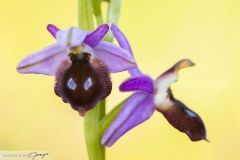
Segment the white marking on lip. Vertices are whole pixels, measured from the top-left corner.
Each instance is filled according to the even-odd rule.
[[[176,80],[177,82],[178,76],[175,74],[169,74],[164,76],[163,76],[156,80],[155,83],[155,87],[157,91],[155,95],[154,102],[156,106],[159,106],[165,104],[171,104],[171,102],[168,97],[168,90],[171,84],[175,82]]]
[[[84,89],[87,90],[90,88],[91,88],[92,84],[93,86],[92,79],[90,77],[88,78],[87,79],[84,83]]]
[[[75,90],[77,86],[75,82],[72,78],[70,78],[67,83],[68,88],[72,90]]]

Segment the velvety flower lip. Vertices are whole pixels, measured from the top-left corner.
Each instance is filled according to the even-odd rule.
[[[122,109],[117,117],[106,131],[102,138],[102,144],[109,147],[113,145],[118,139],[131,129],[147,120],[153,113],[155,109],[163,114],[163,115],[172,126],[181,132],[186,133],[189,138],[193,141],[203,140],[207,140],[205,127],[199,115],[187,107],[181,102],[174,97],[171,90],[171,84],[178,80],[178,72],[183,68],[193,66],[194,64],[190,59],[184,59],[179,61],[169,69],[158,77],[155,81],[151,78],[140,71],[136,65],[134,69],[130,69],[131,78],[122,83],[119,88],[122,91],[135,91],[131,97],[127,100]],[[111,29],[120,46],[125,49],[132,53],[132,50],[128,41],[125,36],[116,25],[112,24]]]
[[[63,60],[68,60],[68,54],[71,49],[75,47],[80,47],[82,51],[90,51],[92,55],[101,59],[106,64],[110,71],[114,73],[123,71],[135,67],[135,62],[130,52],[113,44],[103,41],[102,40],[110,28],[107,24],[103,24],[99,26],[96,30],[92,32],[88,31],[83,31],[80,29],[75,27],[71,27],[64,30],[61,30],[52,24],[49,24],[47,27],[48,30],[54,38],[56,38],[57,42],[46,47],[41,50],[31,54],[22,60],[17,66],[17,71],[24,74],[43,74],[53,76],[55,76],[57,68]]]

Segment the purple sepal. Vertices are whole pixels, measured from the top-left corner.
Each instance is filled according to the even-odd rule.
[[[111,25],[111,30],[118,43],[120,47],[129,51],[132,55],[133,57],[133,54],[130,44],[127,39],[126,37],[120,29],[114,24]],[[128,70],[132,77],[134,77],[138,76],[143,75],[142,73],[137,66],[137,65],[133,68]]]
[[[153,113],[155,109],[154,107],[153,100],[153,95],[142,92],[137,92],[139,93],[134,93],[127,101],[124,105],[118,116],[107,130],[104,135],[101,141],[103,145],[109,147],[113,145],[116,141],[128,131],[134,127],[142,123],[152,116]]]
[[[147,92],[153,94],[154,92],[154,86],[152,78],[151,78],[148,76],[140,76],[132,78],[131,78],[122,83],[119,88],[121,92],[122,90],[123,92],[127,91],[140,91]]]
[[[127,50],[132,54],[132,50],[130,45],[127,39],[121,30],[114,24],[111,25],[111,30],[114,36],[118,42],[118,44],[119,44],[121,48],[123,48]]]

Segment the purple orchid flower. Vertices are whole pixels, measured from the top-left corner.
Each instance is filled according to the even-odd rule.
[[[122,83],[119,88],[122,92],[129,91],[136,91],[128,99],[121,110],[117,117],[106,131],[102,138],[102,144],[109,147],[113,145],[118,139],[131,129],[145,121],[151,117],[155,110],[161,112],[171,125],[180,131],[186,133],[189,138],[193,141],[206,140],[206,131],[203,123],[200,117],[194,112],[188,108],[181,102],[174,97],[170,88],[171,84],[178,80],[178,73],[180,69],[187,67],[193,66],[194,64],[191,60],[183,59],[174,65],[155,80],[148,76],[144,74],[139,70],[137,66],[129,70],[130,75],[131,73],[131,78]],[[132,53],[132,50],[128,41],[124,35],[117,26],[113,24],[111,27],[113,34],[121,47],[127,50]]]
[[[48,30],[57,41],[57,43],[52,44],[24,58],[17,66],[17,71],[24,74],[42,74],[56,77],[55,92],[58,96],[62,98],[64,102],[68,103],[82,115],[87,111],[95,106],[97,102],[109,95],[112,88],[112,84],[110,79],[109,72],[114,73],[124,71],[133,68],[135,64],[135,61],[130,52],[115,45],[109,42],[103,41],[102,40],[110,28],[107,24],[102,24],[94,32],[84,31],[75,27],[71,27],[62,31],[50,23],[47,28]]]

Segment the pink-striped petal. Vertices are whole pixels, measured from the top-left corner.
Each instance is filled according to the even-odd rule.
[[[61,62],[67,59],[68,57],[66,52],[67,52],[66,48],[61,46],[58,44],[52,44],[47,47],[28,56],[21,61],[17,66],[17,70],[19,73],[28,74],[43,74],[47,75],[54,76],[57,69],[57,68]]]

